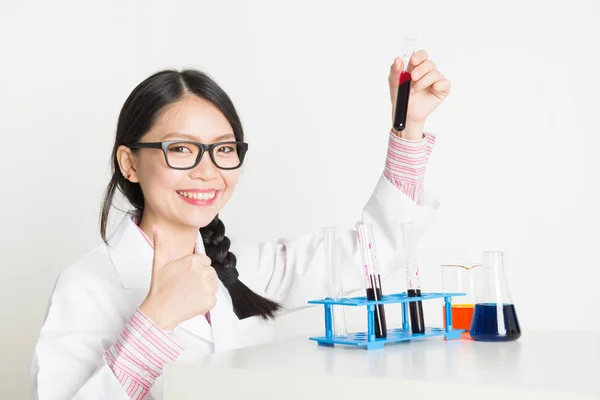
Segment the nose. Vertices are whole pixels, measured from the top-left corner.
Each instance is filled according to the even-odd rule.
[[[219,170],[212,161],[207,151],[202,156],[200,163],[196,167],[191,170],[190,174],[191,178],[200,179],[207,181],[215,179],[219,176]]]

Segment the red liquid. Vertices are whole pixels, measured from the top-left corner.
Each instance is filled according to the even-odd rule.
[[[425,333],[424,315],[423,314],[422,301],[418,301],[416,302],[410,302],[409,304],[411,325],[412,334]],[[421,296],[421,289],[410,289],[407,291],[408,297],[416,297]]]
[[[395,130],[400,131],[404,130],[406,126],[407,112],[409,100],[411,80],[411,76],[409,72],[402,71],[399,78],[399,84],[397,94],[394,117],[393,126]]]
[[[387,331],[385,311],[383,304],[378,304],[375,308],[374,314],[375,332],[375,338],[385,338],[387,335]],[[382,300],[382,293],[379,276],[370,276],[371,283],[371,287],[366,290],[368,300]]]

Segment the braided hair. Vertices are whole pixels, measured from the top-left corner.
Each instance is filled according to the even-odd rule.
[[[178,101],[186,95],[192,94],[211,102],[225,117],[233,129],[236,140],[243,141],[244,135],[240,119],[233,104],[228,96],[216,82],[200,71],[188,69],[182,71],[166,70],[155,73],[139,84],[128,97],[121,110],[118,121],[115,141],[112,152],[112,176],[106,189],[101,211],[100,228],[102,239],[106,242],[106,234],[108,219],[113,203],[114,196],[117,190],[122,193],[134,209],[134,214],[142,216],[144,208],[144,198],[140,185],[129,181],[122,176],[117,159],[117,151],[120,146],[131,146],[149,131],[164,107]],[[273,318],[281,306],[277,303],[255,293],[238,279],[239,275],[236,266],[237,261],[235,255],[229,251],[231,242],[225,235],[225,227],[218,214],[209,225],[200,229],[207,255],[211,260],[219,278],[230,294],[235,314],[241,319],[256,316],[266,319]]]
[[[266,319],[274,317],[276,312],[280,309],[280,305],[255,293],[242,282],[238,279],[239,275],[236,266],[237,260],[234,254],[229,251],[231,241],[225,234],[225,227],[223,223],[217,215],[210,224],[200,230],[201,235],[204,243],[206,254],[211,260],[218,277],[229,292],[231,297],[235,314],[241,319],[253,316],[258,315]]]

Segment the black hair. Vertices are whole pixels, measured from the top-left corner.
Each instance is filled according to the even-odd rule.
[[[149,131],[165,106],[176,102],[188,95],[195,95],[212,103],[225,117],[233,129],[236,140],[243,141],[244,134],[241,122],[233,103],[223,89],[212,79],[204,73],[196,70],[187,69],[182,71],[170,70],[163,70],[152,75],[139,84],[132,92],[126,100],[119,115],[114,146],[112,152],[112,176],[107,186],[101,211],[100,228],[102,239],[106,242],[106,232],[109,214],[112,207],[114,195],[117,189],[122,193],[132,206],[136,215],[141,218],[144,210],[144,198],[140,185],[127,180],[121,173],[116,156],[119,145],[130,146],[139,141],[141,137]],[[201,227],[200,232],[205,246],[206,254],[211,260],[219,278],[230,293],[235,314],[241,319],[253,316],[259,316],[265,319],[273,318],[281,306],[277,303],[255,293],[238,279],[235,255],[229,251],[230,241],[225,234],[225,226],[218,215],[205,227]]]

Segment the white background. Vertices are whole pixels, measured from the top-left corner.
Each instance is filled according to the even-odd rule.
[[[594,248],[600,241],[600,161],[596,154],[600,144],[597,120],[599,102],[598,7],[594,1],[350,1],[274,1],[5,2],[0,11],[0,130],[2,137],[2,177],[0,297],[0,398],[26,398],[30,357],[57,273],[99,243],[98,220],[101,198],[109,176],[110,156],[118,112],[128,93],[146,76],[164,67],[196,67],[210,74],[229,93],[240,112],[251,147],[240,188],[222,215],[229,232],[264,241],[294,235],[332,224],[352,227],[383,168],[390,120],[387,76],[390,63],[401,51],[403,34],[408,28],[420,32],[420,44],[454,85],[452,95],[430,118],[426,128],[439,136],[428,166],[426,184],[443,204],[435,224],[420,245],[424,290],[441,290],[438,264],[450,261],[476,262],[482,250],[494,249],[506,251],[507,276],[524,333],[533,329],[600,330],[598,256]],[[312,309],[282,318],[277,328],[281,336],[321,331],[321,309]],[[401,273],[384,282],[386,291],[403,290]],[[430,305],[427,322],[440,323],[440,304]],[[363,324],[362,316],[354,315],[349,324]]]

